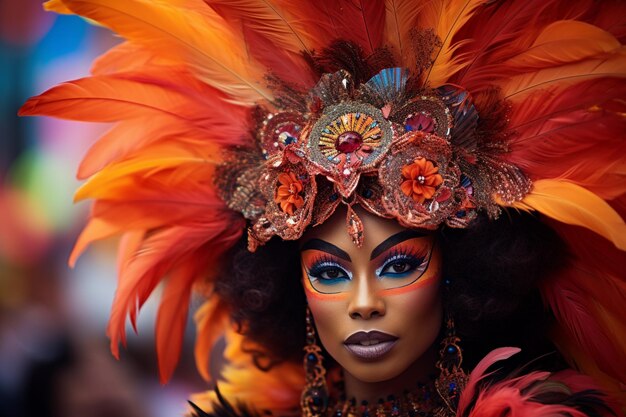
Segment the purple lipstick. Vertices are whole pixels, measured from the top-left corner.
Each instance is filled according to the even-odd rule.
[[[372,331],[368,332],[360,331],[349,336],[344,342],[345,347],[353,354],[361,359],[371,361],[379,359],[391,350],[398,339],[397,337],[378,331]]]

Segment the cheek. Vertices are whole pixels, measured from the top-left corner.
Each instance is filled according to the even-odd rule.
[[[388,295],[392,307],[396,314],[400,314],[408,318],[409,317],[416,319],[426,319],[432,315],[438,316],[437,311],[440,304],[440,294],[438,280],[432,280],[424,284],[415,287],[409,286],[403,291]]]
[[[402,332],[417,345],[433,343],[439,332],[441,326],[443,313],[440,290],[440,276],[436,271],[425,280],[402,288],[385,291],[390,308],[389,315],[398,322]]]
[[[345,314],[345,303],[329,300],[325,300],[315,297],[310,297],[307,291],[307,296],[309,307],[311,311],[317,332],[317,336],[326,350],[334,357],[343,346],[343,338],[348,330],[348,326],[342,318]]]
[[[334,347],[341,347],[343,342],[343,336],[344,332],[342,324],[345,321],[341,319],[346,315],[345,294],[324,294],[314,291],[305,272],[303,268],[303,284],[309,308],[311,311],[317,332],[318,337],[328,352],[334,355]]]

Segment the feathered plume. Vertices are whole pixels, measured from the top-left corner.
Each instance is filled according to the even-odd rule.
[[[223,20],[201,1],[186,0],[183,6],[175,2],[171,4],[160,2],[147,2],[139,0],[62,0],[63,4],[74,13],[91,19],[109,28],[129,40],[150,47],[157,47],[164,56],[183,63],[191,67],[202,80],[228,94],[233,100],[250,106],[262,99],[271,100],[271,95],[262,85],[263,70],[257,66],[251,66],[246,58],[245,46],[230,30]]]
[[[222,380],[218,382],[222,396],[231,403],[253,404],[258,411],[270,409],[275,413],[281,415],[298,415],[301,391],[304,384],[304,373],[301,364],[287,362],[276,365],[271,372],[265,372],[255,366],[251,357],[247,352],[256,347],[242,336],[229,329],[226,334],[226,349],[224,356],[228,363],[222,372]],[[193,395],[191,400],[205,411],[213,410],[214,405],[219,403],[215,392]]]
[[[519,352],[518,348],[501,348],[493,351],[484,358],[472,372],[467,386],[461,395],[456,417],[499,417],[506,416],[529,417],[569,417],[610,416],[614,415],[612,409],[604,402],[600,392],[594,388],[594,383],[587,377],[570,372],[554,373],[534,371],[520,376],[513,376],[489,385],[486,380],[491,375],[485,372],[494,364]]]

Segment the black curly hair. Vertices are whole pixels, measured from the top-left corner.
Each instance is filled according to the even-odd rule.
[[[465,350],[465,364],[471,367],[493,348],[504,346],[522,347],[521,364],[556,350],[545,337],[546,329],[552,319],[550,312],[544,309],[536,284],[563,266],[567,256],[566,247],[557,234],[533,215],[514,211],[504,211],[496,221],[481,215],[466,229],[441,228],[438,232],[443,258],[444,307],[455,319],[457,332],[462,339]],[[216,291],[233,307],[234,319],[248,338],[263,346],[265,350],[251,352],[259,368],[268,368],[278,361],[301,359],[305,331],[304,326],[306,300],[301,283],[300,255],[297,242],[275,239],[251,254],[246,248],[246,242],[243,238],[232,252],[216,285]],[[561,361],[550,355],[555,368]]]

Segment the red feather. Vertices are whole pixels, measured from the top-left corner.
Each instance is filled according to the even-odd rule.
[[[596,384],[588,377],[580,375],[570,371],[552,375],[548,372],[532,372],[516,377],[509,378],[491,385],[485,385],[479,389],[479,383],[490,374],[484,374],[495,362],[508,358],[520,350],[516,348],[501,348],[493,351],[484,358],[472,372],[467,386],[461,395],[456,415],[472,417],[587,417],[587,414],[569,405],[556,403],[550,404],[545,404],[540,400],[555,395],[559,397],[583,390],[596,388]],[[598,415],[609,417],[611,412],[605,409],[597,408]]]
[[[279,49],[268,39],[257,32],[250,29],[248,25],[244,24],[243,33],[247,43],[250,47],[249,51],[252,57],[265,66],[270,74],[275,75],[283,81],[298,87],[303,91],[307,91],[314,86],[317,81],[309,66],[302,55]]]
[[[318,13],[321,21],[329,21],[337,38],[354,42],[361,47],[365,51],[366,55],[372,54],[375,50],[381,46],[384,38],[386,13],[384,0],[319,0],[314,2],[319,11]]]
[[[624,172],[626,165],[626,119],[617,112],[626,112],[626,106],[621,100],[626,94],[626,84],[620,80],[609,78],[586,82],[565,88],[554,88],[530,95],[513,108],[510,117],[510,128],[518,134],[511,142],[511,152],[507,157],[508,161],[521,168],[533,179],[550,178],[564,178],[583,186],[604,198],[610,199],[620,195],[626,191]],[[603,161],[613,161],[610,165]]]
[[[472,42],[466,43],[459,49],[459,53],[467,55],[469,59],[467,66],[455,77],[451,81],[475,93],[491,84],[494,79],[499,79],[506,75],[499,66],[507,60],[528,50],[534,40],[543,28],[553,22],[559,20],[574,19],[588,9],[590,5],[583,2],[569,2],[565,5],[563,0],[528,0],[523,1],[495,2],[488,6],[484,6],[457,35],[459,39],[472,39]]]
[[[126,316],[130,315],[131,323],[135,322],[137,312],[145,302],[161,280],[171,272],[183,274],[172,281],[166,289],[166,294],[187,294],[194,280],[207,279],[198,273],[201,264],[205,271],[210,270],[210,266],[216,262],[226,249],[232,246],[239,238],[244,228],[242,218],[235,218],[230,212],[215,213],[209,218],[205,216],[183,225],[170,227],[147,237],[138,251],[122,266],[119,284],[113,305],[107,333],[111,339],[111,349],[115,357],[119,356],[119,342],[125,342],[125,328]],[[172,340],[164,330],[174,324],[177,336],[182,335],[181,325],[184,329],[183,316],[186,318],[189,296],[176,299],[167,297],[159,316],[163,321],[157,321],[157,342],[162,382],[168,379],[178,359],[181,345],[181,340]],[[192,265],[189,270],[179,268],[186,264]]]
[[[612,339],[616,335],[608,334],[600,325],[597,314],[594,314],[596,303],[603,300],[597,300],[591,297],[580,284],[576,282],[576,277],[566,271],[563,275],[544,283],[541,287],[541,292],[545,303],[553,311],[560,325],[566,329],[577,345],[581,347],[590,357],[594,358],[602,370],[611,372],[615,371],[619,375],[626,375],[626,364],[619,360],[615,364],[612,359],[620,357]],[[585,277],[591,279],[594,277]]]
[[[239,140],[245,132],[245,121],[248,112],[248,108],[227,103],[224,95],[217,90],[202,83],[183,71],[170,70],[165,79],[162,74],[132,73],[117,74],[113,76],[95,76],[64,83],[28,100],[20,111],[20,115],[45,115],[74,120],[101,122],[112,122],[157,114],[180,121],[185,124],[187,129],[195,128],[211,132],[212,140],[228,145],[242,144]]]
[[[560,330],[555,334],[565,334],[567,343],[574,344],[573,348],[569,346],[561,346],[574,354],[572,366],[577,366],[585,372],[605,381],[609,378],[613,390],[618,390],[618,381],[626,381],[626,364],[623,360],[626,355],[626,324],[623,319],[626,315],[626,275],[623,268],[626,263],[626,253],[617,249],[607,240],[585,229],[550,221],[552,227],[569,243],[572,259],[570,266],[540,287],[546,304],[554,310]]]
[[[171,271],[163,291],[156,321],[156,342],[160,377],[160,381],[163,385],[169,380],[178,362],[183,343],[192,288],[194,283],[206,269],[205,259],[199,253]]]
[[[492,365],[499,361],[507,359],[521,351],[521,349],[514,347],[504,347],[495,349],[482,359],[471,372],[470,377],[465,388],[461,394],[458,407],[459,412],[458,415],[462,415],[460,411],[470,406],[472,400],[476,394],[478,389],[478,385],[485,377],[490,376],[486,372]]]

